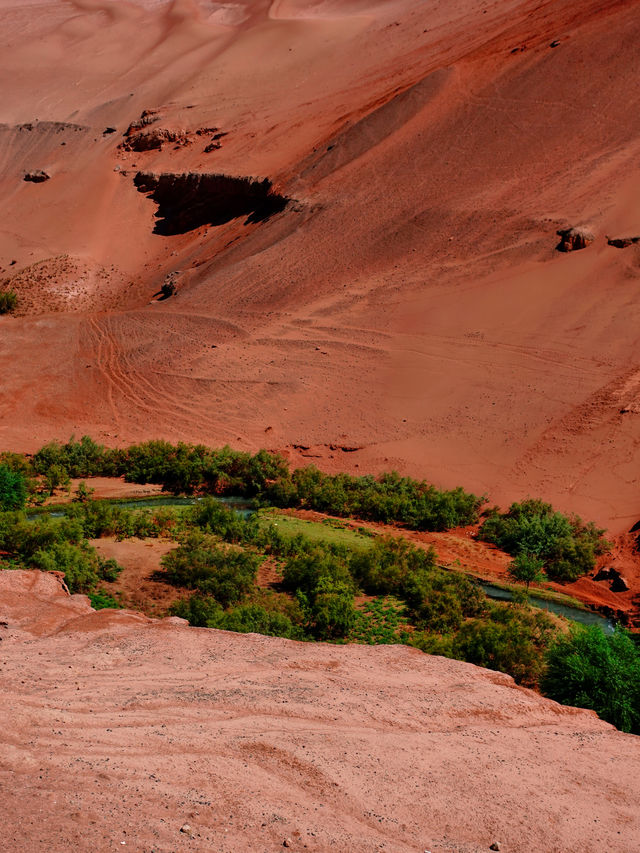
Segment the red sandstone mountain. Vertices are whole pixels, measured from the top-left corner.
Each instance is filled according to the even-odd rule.
[[[399,469],[448,486],[462,484],[499,502],[536,494],[621,532],[638,518],[639,372],[637,345],[640,245],[625,240],[640,234],[639,108],[640,2],[539,2],[307,0],[268,2],[1,2],[0,266],[21,299],[20,316],[0,318],[1,447],[32,450],[45,440],[87,433],[109,444],[154,437],[277,449],[329,468],[359,470]],[[595,239],[582,251],[557,252],[557,230],[586,225]],[[161,286],[169,280],[177,294],[158,302]],[[23,178],[40,170],[50,177],[38,183]],[[269,190],[286,201],[264,205]]]

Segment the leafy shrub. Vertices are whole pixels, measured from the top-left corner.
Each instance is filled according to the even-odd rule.
[[[340,516],[352,516],[384,522],[401,522],[414,529],[442,530],[475,522],[484,499],[465,492],[460,488],[449,491],[440,491],[430,484],[403,477],[394,472],[376,478],[372,476],[355,477],[345,474],[325,475],[312,465],[281,476],[276,480],[267,484],[262,494],[262,498],[277,506],[303,506]]]
[[[453,635],[449,634],[442,635],[428,631],[413,631],[408,640],[408,644],[423,651],[425,654],[437,655],[449,658],[454,658],[453,647]]]
[[[0,290],[0,315],[12,312],[17,307],[18,301],[17,294],[12,290]]]
[[[603,530],[597,529],[593,523],[583,524],[578,517],[569,518],[553,510],[552,506],[540,500],[529,499],[519,503],[513,503],[506,514],[493,510],[483,524],[479,533],[480,538],[493,543],[515,557],[521,554],[533,555],[543,561],[547,575],[553,580],[572,581],[594,568],[596,557],[607,549],[608,545],[602,538]]]
[[[116,450],[111,450],[94,442],[89,436],[83,436],[78,442],[72,437],[65,445],[58,442],[52,442],[44,446],[34,455],[33,464],[35,471],[39,474],[46,476],[51,468],[55,466],[65,471],[69,477],[112,476],[118,474],[118,460],[120,452]]]
[[[640,649],[626,631],[618,629],[609,637],[597,626],[584,627],[574,626],[569,634],[558,637],[547,653],[547,670],[541,682],[541,688],[546,695],[560,703],[592,709],[601,717],[623,731],[640,734]]]
[[[509,575],[514,581],[526,584],[527,592],[532,582],[541,582],[545,579],[544,570],[544,561],[536,555],[524,551],[520,551],[509,565],[507,571]]]
[[[170,611],[174,615],[188,620],[190,625],[196,627],[203,627],[216,628],[225,613],[221,605],[212,597],[206,597],[196,593],[189,598],[178,601],[171,606]]]
[[[247,522],[235,511],[223,505],[220,501],[210,497],[206,497],[197,502],[191,509],[188,515],[188,522],[197,526],[205,533],[214,533],[226,542],[237,543],[249,541],[255,533],[255,522],[251,521]]]
[[[363,552],[353,554],[349,567],[354,577],[365,592],[372,595],[392,595],[406,597],[412,582],[416,576],[430,573],[434,570],[436,555],[433,549],[424,550],[413,547],[403,539],[392,537],[384,537],[375,541],[372,547]]]
[[[291,619],[281,612],[271,611],[258,604],[247,604],[225,611],[215,599],[196,594],[185,600],[175,603],[170,610],[173,614],[187,619],[191,626],[213,628],[241,633],[257,633],[269,636],[276,636],[294,639],[304,639],[304,633],[301,627],[293,623]]]
[[[85,536],[91,539],[106,536],[114,536],[119,539],[135,537],[142,538],[154,538],[172,534],[180,521],[175,510],[160,506],[152,512],[147,509],[135,510],[105,501],[89,501],[83,502],[75,502],[65,508],[65,515],[81,524]]]
[[[304,639],[304,633],[301,627],[295,624],[285,614],[268,610],[257,604],[241,605],[226,613],[218,626],[226,630],[242,633],[256,633],[269,636],[277,636],[292,639]]]
[[[27,561],[39,550],[45,550],[58,543],[80,544],[83,539],[83,526],[73,519],[54,519],[47,515],[43,515],[32,522],[27,521],[23,513],[5,513],[0,515],[0,549],[4,550]]]
[[[40,549],[32,556],[30,563],[32,567],[45,571],[59,571],[64,573],[65,581],[71,593],[84,592],[90,592],[101,579],[115,579],[120,568],[115,561],[102,562],[94,549],[84,542],[77,545],[66,542],[56,542],[46,549]]]
[[[114,558],[110,558],[106,559],[101,559],[99,565],[99,574],[100,578],[106,581],[113,582],[116,580],[123,568]]]
[[[354,595],[352,585],[348,582],[336,579],[327,575],[322,575],[318,581],[306,605],[309,623],[316,637],[323,640],[345,638],[353,626],[355,621]]]
[[[94,610],[107,609],[121,609],[122,605],[111,595],[101,590],[88,593],[91,605]]]
[[[462,622],[463,618],[477,615],[481,612],[485,598],[480,588],[466,577],[438,569],[435,564],[436,555],[433,549],[418,549],[401,539],[389,537],[375,541],[373,547],[362,553],[356,553],[351,557],[350,567],[354,577],[366,593],[377,595],[391,595],[402,598],[406,601],[419,626],[437,632],[454,631]]]
[[[0,464],[0,512],[19,510],[23,509],[25,505],[27,496],[27,484],[24,475],[18,471],[14,471],[8,464]]]
[[[326,475],[311,466],[290,472],[284,458],[263,450],[253,455],[226,447],[216,449],[183,443],[174,445],[162,440],[149,441],[120,450],[106,448],[84,435],[78,442],[73,437],[65,444],[51,442],[34,455],[34,469],[44,477],[59,476],[61,468],[71,477],[124,475],[128,481],[140,483],[158,483],[175,494],[192,493],[241,495],[278,506],[305,506],[336,515],[348,515],[384,522],[399,522],[415,529],[441,530],[477,522],[478,511],[484,500],[459,488],[448,491],[440,491],[427,482],[399,476],[395,471],[377,478],[372,476],[354,477],[344,474]]]
[[[301,591],[307,595],[312,595],[321,579],[327,578],[335,582],[343,583],[353,591],[354,585],[346,563],[346,552],[340,555],[329,549],[317,545],[289,558],[283,567],[282,578],[283,587],[293,592]]]
[[[73,502],[86,503],[90,500],[93,493],[94,493],[94,489],[88,487],[85,481],[83,480],[78,484],[75,494],[74,492]]]
[[[55,464],[48,468],[44,478],[45,485],[48,492],[53,494],[56,488],[70,489],[70,478],[67,469],[63,466]]]
[[[254,588],[257,572],[261,559],[257,554],[235,548],[223,547],[210,537],[196,532],[190,534],[181,546],[163,557],[162,564],[171,583],[193,589],[197,589],[206,595],[212,596],[224,607],[239,602]]]
[[[463,624],[453,639],[451,649],[453,657],[484,667],[508,673],[520,684],[533,686],[537,683],[544,666],[544,653],[556,632],[553,622],[545,611],[494,603],[490,608],[485,619],[472,619]]]

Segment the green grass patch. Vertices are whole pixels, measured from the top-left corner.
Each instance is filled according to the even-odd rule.
[[[93,610],[108,609],[121,609],[122,605],[111,595],[101,590],[88,594]]]
[[[372,645],[383,644],[404,644],[409,640],[411,626],[405,614],[407,609],[404,604],[393,596],[379,596],[356,610],[355,622],[348,636],[348,641]]]
[[[280,534],[292,539],[299,534],[311,542],[332,545],[340,545],[350,549],[362,550],[372,547],[372,537],[348,528],[341,522],[334,519],[327,519],[321,522],[311,521],[284,514],[272,510],[264,511],[259,512],[260,522],[275,524]]]

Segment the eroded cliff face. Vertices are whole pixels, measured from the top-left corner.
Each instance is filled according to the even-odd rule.
[[[0,735],[0,817],[6,849],[25,851],[155,850],[275,851],[285,845],[294,850],[423,850],[476,853],[498,842],[502,851],[627,851],[635,849],[639,831],[640,739],[619,733],[589,712],[563,707],[515,685],[508,676],[401,647],[333,646],[190,628],[175,620],[154,621],[130,612],[92,611],[84,596],[69,597],[56,577],[35,572],[0,572],[3,726]]]

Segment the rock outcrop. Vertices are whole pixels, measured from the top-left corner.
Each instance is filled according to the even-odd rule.
[[[45,171],[41,169],[34,170],[24,173],[23,180],[27,182],[38,183],[42,183],[47,181],[50,179],[50,175]]]
[[[640,830],[640,738],[619,733],[590,712],[561,706],[517,686],[505,675],[399,646],[336,646],[186,627],[175,620],[155,621],[127,611],[92,611],[85,596],[68,596],[56,578],[39,572],[0,571],[0,629],[3,726],[0,730],[0,817],[4,849],[26,853],[122,849],[141,851],[242,851],[312,850],[472,853],[497,848],[514,853],[535,851],[627,853],[636,849]]]
[[[595,236],[591,230],[584,226],[581,226],[558,230],[557,233],[560,238],[560,242],[556,248],[562,252],[570,252],[584,249],[595,240]]]

